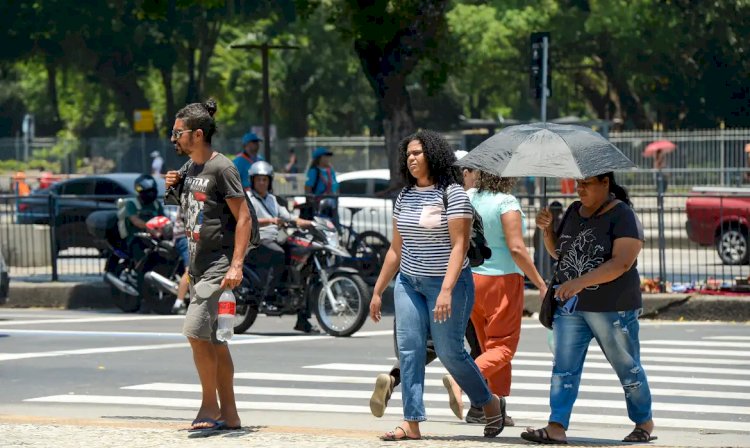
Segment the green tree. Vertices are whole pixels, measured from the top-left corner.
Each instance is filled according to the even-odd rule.
[[[429,72],[428,80],[444,81],[448,60],[441,57],[441,50],[447,41],[448,29],[445,15],[450,2],[446,0],[340,0],[326,3],[326,7],[330,12],[330,22],[335,25],[345,40],[351,42],[376,99],[381,114],[392,187],[398,187],[400,183],[397,148],[399,141],[415,130],[415,121],[409,92],[407,88],[409,77],[420,63],[427,64],[430,60],[436,69]],[[324,2],[314,0],[296,0],[303,16],[307,16]]]

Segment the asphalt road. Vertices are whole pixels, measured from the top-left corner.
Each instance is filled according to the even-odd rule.
[[[0,400],[0,414],[91,418],[154,419],[158,421],[190,421],[199,403],[199,385],[188,346],[180,332],[182,316],[144,316],[105,312],[0,309],[0,375],[3,391]],[[303,427],[389,429],[400,421],[400,395],[395,394],[385,417],[379,420],[369,414],[368,402],[375,374],[387,371],[393,359],[390,317],[377,325],[370,322],[353,338],[336,339],[324,335],[310,336],[292,332],[293,319],[260,317],[249,335],[237,336],[230,346],[235,360],[237,398],[244,424],[280,424]],[[641,328],[642,356],[654,397],[654,411],[661,443],[711,446],[744,445],[750,433],[750,325],[721,323],[672,323],[644,321]],[[551,358],[546,344],[547,333],[533,318],[524,321],[519,351],[514,362],[514,392],[508,399],[508,411],[518,425],[502,434],[513,442],[525,425],[542,425],[548,414],[548,391]],[[598,348],[592,344],[569,436],[617,439],[625,435],[629,425],[619,382]],[[442,434],[480,434],[481,427],[462,425],[451,415],[440,379],[444,371],[438,362],[427,369],[426,403],[431,421],[423,426],[423,432]]]

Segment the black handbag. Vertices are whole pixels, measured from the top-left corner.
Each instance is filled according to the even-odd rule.
[[[556,276],[554,276],[542,301],[538,317],[541,324],[548,329],[552,329],[553,320],[557,305],[557,301],[555,297],[555,290],[553,286],[555,284]]]

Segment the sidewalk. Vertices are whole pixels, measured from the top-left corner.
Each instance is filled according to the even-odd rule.
[[[185,430],[187,423],[170,421],[101,419],[91,420],[58,419],[43,417],[18,417],[0,416],[0,438],[3,447],[45,447],[67,448],[90,447],[112,448],[129,447],[180,447],[223,448],[240,447],[301,448],[324,447],[349,448],[392,447],[397,443],[380,441],[377,437],[382,433],[369,430],[273,426],[248,426],[236,431],[222,431],[203,434],[189,433]],[[433,423],[423,427],[433,429],[422,441],[409,441],[408,445],[416,447],[453,447],[460,448],[494,446],[504,446],[509,448],[541,446],[524,442],[517,436],[524,428],[508,428],[499,437],[492,439],[481,438],[481,426],[455,425],[465,433],[467,428],[471,428],[476,436],[450,434],[450,429],[444,433],[436,432]],[[659,441],[648,445],[663,447],[677,447],[700,446],[710,447],[741,446],[746,433],[704,434],[695,431],[659,431]],[[600,428],[588,430],[585,438],[570,437],[569,442],[570,446],[595,446],[618,447],[635,445],[622,443],[612,437],[621,433],[622,429]]]

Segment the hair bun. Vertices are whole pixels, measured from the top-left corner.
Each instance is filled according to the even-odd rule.
[[[203,103],[203,107],[208,111],[209,115],[213,117],[217,110],[217,106],[216,101],[212,98],[210,98]]]

